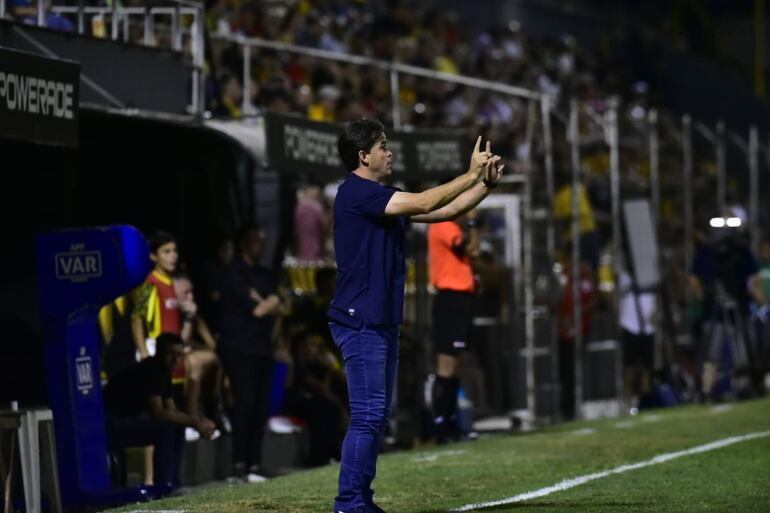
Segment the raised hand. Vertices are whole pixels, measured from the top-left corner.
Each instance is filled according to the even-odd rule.
[[[491,143],[487,141],[485,150],[481,152],[481,142],[482,138],[480,135],[477,139],[472,155],[469,168],[469,172],[475,174],[480,177],[484,175],[486,166],[488,162],[493,156],[491,149]]]
[[[502,158],[499,156],[494,156],[489,159],[485,167],[484,174],[484,179],[490,182],[494,183],[498,183],[502,179],[504,167],[504,163],[501,163]]]

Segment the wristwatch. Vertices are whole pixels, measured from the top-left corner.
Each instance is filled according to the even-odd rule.
[[[493,189],[497,187],[499,183],[490,181],[485,178],[483,178],[482,181],[485,186],[489,189]]]

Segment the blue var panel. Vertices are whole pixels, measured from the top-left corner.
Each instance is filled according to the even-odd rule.
[[[37,262],[42,314],[46,336],[45,358],[49,403],[54,415],[62,499],[66,506],[80,506],[103,501],[99,497],[112,493],[107,464],[103,403],[100,379],[98,317],[99,308],[143,283],[151,267],[147,243],[137,230],[129,226],[112,226],[88,229],[55,231],[39,235],[37,241]]]

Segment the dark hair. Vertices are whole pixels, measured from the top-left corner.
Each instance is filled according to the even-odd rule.
[[[156,342],[156,355],[161,357],[165,355],[173,345],[184,345],[182,338],[178,335],[174,333],[167,332],[163,332],[157,337]]]
[[[166,244],[171,243],[176,243],[177,241],[175,236],[169,232],[158,230],[151,234],[148,240],[149,245],[151,253],[156,253],[160,247]]]
[[[353,171],[359,167],[359,160],[358,155],[359,151],[369,152],[377,140],[384,133],[384,126],[379,121],[366,118],[362,118],[359,120],[353,121],[346,124],[343,131],[338,140],[338,149],[340,157],[347,171]]]
[[[258,223],[250,223],[241,228],[238,233],[237,240],[238,244],[243,244],[249,234],[253,231],[258,231],[256,232],[262,231],[262,226]]]

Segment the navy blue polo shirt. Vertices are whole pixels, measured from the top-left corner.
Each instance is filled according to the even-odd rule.
[[[402,322],[405,278],[405,257],[404,253],[405,219],[400,216],[385,216],[385,207],[397,188],[382,185],[374,181],[362,178],[351,172],[338,189],[334,207],[334,241],[338,272],[338,283],[328,313],[331,320],[356,329],[373,325],[397,325]]]

